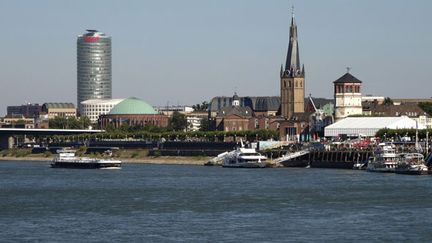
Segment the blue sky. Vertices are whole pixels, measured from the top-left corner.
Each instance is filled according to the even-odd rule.
[[[364,93],[399,98],[422,98],[431,97],[432,37],[431,25],[432,21],[432,1],[424,0],[403,1],[399,0],[322,0],[298,1],[276,0],[216,0],[90,1],[48,1],[0,0],[0,27],[2,34],[0,41],[0,114],[6,113],[6,106],[28,102],[76,102],[76,37],[87,29],[97,29],[111,36],[113,43],[113,98],[120,98],[134,96],[141,98],[153,105],[180,104],[195,104],[219,95],[231,96],[236,89],[240,96],[279,95],[279,70],[286,57],[291,10],[294,4],[299,37],[300,59],[306,70],[306,96],[310,93],[316,97],[332,97],[332,82],[345,73],[347,66],[351,67],[351,73],[363,82]]]

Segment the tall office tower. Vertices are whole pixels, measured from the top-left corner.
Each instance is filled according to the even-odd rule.
[[[112,99],[112,71],[111,38],[103,33],[96,30],[88,30],[85,34],[78,36],[77,43],[77,105],[81,113],[82,110],[81,102],[90,99]]]

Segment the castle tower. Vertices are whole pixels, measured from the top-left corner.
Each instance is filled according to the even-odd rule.
[[[280,86],[281,94],[281,115],[285,118],[291,118],[294,113],[304,113],[305,82],[305,74],[304,65],[301,69],[300,64],[299,51],[297,33],[297,27],[295,21],[294,14],[292,14],[291,22],[289,39],[289,43],[285,67],[281,66],[280,78],[281,78]]]
[[[350,74],[348,67],[348,72],[334,82],[335,113],[335,122],[349,116],[362,114],[362,101],[361,88],[362,82],[355,77]]]

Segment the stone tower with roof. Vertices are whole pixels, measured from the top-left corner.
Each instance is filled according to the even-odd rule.
[[[297,26],[295,22],[294,14],[292,14],[291,22],[289,39],[289,43],[285,67],[281,66],[280,76],[281,106],[281,113],[282,117],[290,119],[296,113],[304,113],[305,82],[305,73],[304,66],[300,67],[299,49],[298,45]]]
[[[355,77],[349,73],[349,67],[347,73],[338,79],[333,82],[334,83],[335,113],[335,121],[340,120],[349,116],[358,115],[362,115],[362,101],[361,88],[362,82]]]

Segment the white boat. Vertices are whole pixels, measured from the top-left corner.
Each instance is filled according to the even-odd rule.
[[[371,159],[368,163],[367,167],[367,171],[374,172],[395,172],[396,166],[397,168],[399,158],[394,145],[392,144],[384,143],[380,143],[376,151],[374,153],[373,159]]]
[[[75,156],[75,150],[57,150],[57,156],[53,159],[51,163],[51,167],[56,168],[74,168],[97,169],[112,169],[121,168],[122,163],[120,160],[106,159],[99,159],[84,157],[79,157]]]
[[[395,171],[396,173],[401,174],[421,175],[428,174],[428,168],[425,163],[424,157],[422,154],[418,153],[403,153],[405,154],[400,154],[399,159],[400,159]]]
[[[228,153],[223,157],[223,161],[222,165],[223,167],[244,168],[262,168],[266,167],[267,163],[266,164],[267,157],[258,153],[255,149],[251,148],[239,148],[235,150]]]

